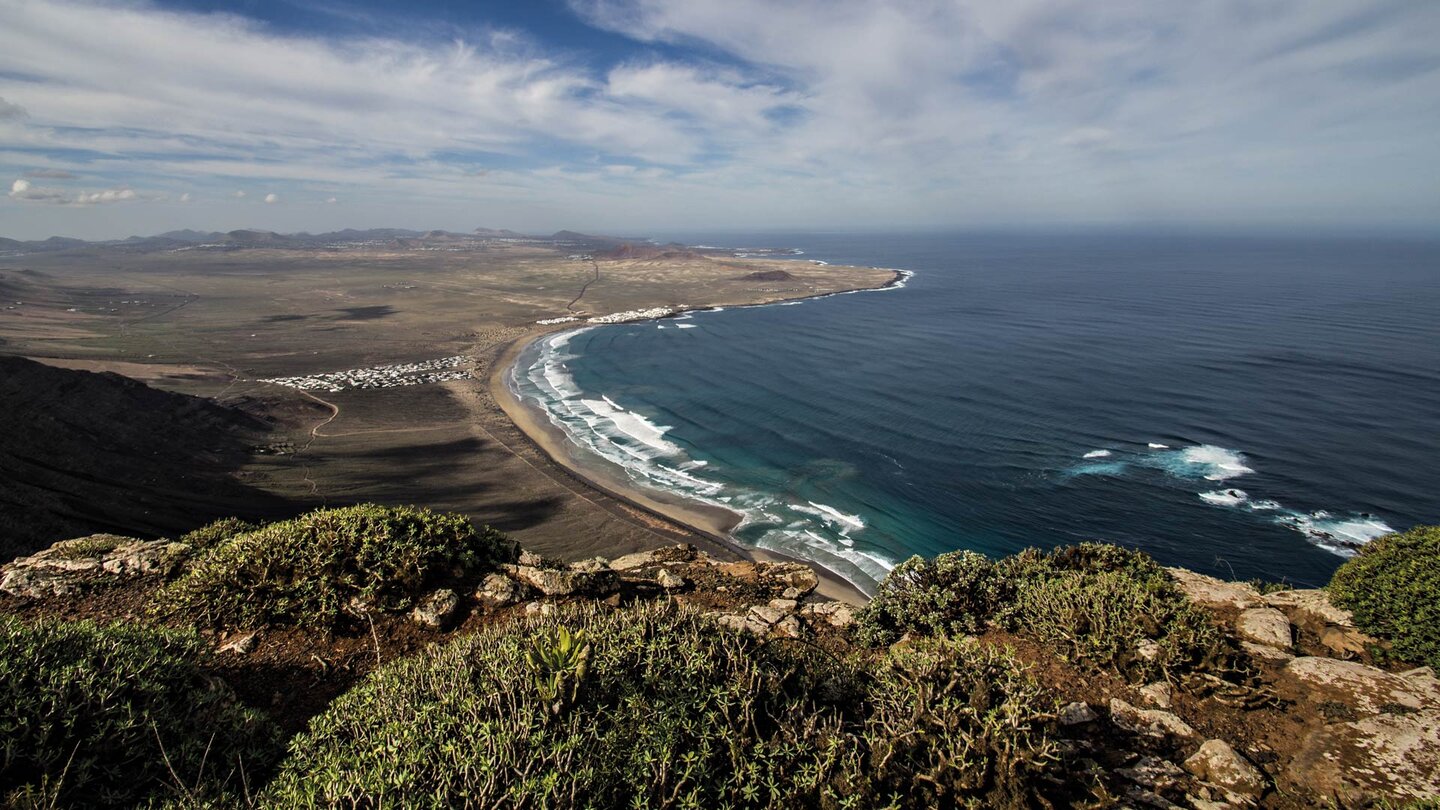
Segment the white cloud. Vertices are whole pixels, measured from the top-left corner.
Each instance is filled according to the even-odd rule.
[[[328,204],[337,204],[338,200],[336,197],[333,196],[326,198],[325,203]]]
[[[279,196],[274,193],[268,193],[264,198],[264,202],[267,204],[273,204],[279,202]]]
[[[237,199],[242,199],[247,196],[245,190],[236,190],[233,195]]]
[[[160,199],[156,196],[141,196],[131,189],[108,189],[90,192],[86,191],[70,193],[60,189],[37,187],[28,180],[22,178],[14,180],[8,197],[24,202],[36,202],[66,205],[83,206],[119,202]]]
[[[188,203],[192,201],[192,196],[190,192],[186,192],[181,194],[179,198],[179,202],[184,203]]]

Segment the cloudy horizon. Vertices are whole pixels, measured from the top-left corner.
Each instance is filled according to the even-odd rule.
[[[1183,6],[1116,0],[987,0],[980,2],[601,0],[449,8],[451,4],[251,0],[240,15],[218,0],[123,2],[0,0],[0,236],[112,238],[184,228],[218,231],[250,226],[288,232],[383,226],[467,230],[480,226],[544,233],[566,227],[644,233],[680,230],[1137,226],[1440,233],[1440,5],[1390,1],[1240,0]]]

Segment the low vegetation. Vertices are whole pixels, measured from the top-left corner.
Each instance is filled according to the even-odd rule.
[[[976,634],[995,627],[1035,638],[1063,657],[1079,664],[1104,667],[1137,681],[1199,669],[1223,669],[1231,652],[1221,632],[1205,612],[1191,604],[1165,571],[1147,555],[1110,545],[1083,544],[1046,553],[1031,549],[996,562],[973,552],[953,552],[928,561],[916,557],[895,568],[859,616],[858,638],[872,645],[889,644],[905,634],[926,635]]]
[[[258,529],[260,526],[236,517],[229,517],[217,520],[184,535],[179,540],[197,550],[207,550],[235,537]]]
[[[263,776],[280,751],[276,730],[260,714],[239,705],[226,685],[205,676],[198,665],[206,648],[195,635],[138,627],[104,626],[86,622],[29,622],[0,615],[0,805],[20,807],[79,806],[133,806],[148,800],[167,798],[212,799],[225,793],[243,794],[245,779]]]
[[[1336,572],[1329,585],[1329,592],[1335,603],[1352,611],[1358,628],[1391,643],[1393,655],[1403,660],[1423,663],[1440,670],[1440,526],[1418,526],[1407,531],[1381,537],[1362,547],[1359,553]]]
[[[370,610],[404,610],[428,591],[455,580],[470,579],[515,556],[515,545],[500,533],[490,529],[477,530],[465,516],[412,508],[363,505],[318,511],[223,539],[197,560],[183,577],[159,591],[154,608],[162,616],[176,617],[203,626],[252,627],[276,625],[334,626]]]
[[[852,660],[838,660],[810,645],[762,641],[718,629],[693,611],[661,605],[610,612],[584,608],[565,610],[552,619],[525,621],[487,630],[380,670],[337,702],[294,742],[279,775],[261,799],[268,806],[366,805],[403,792],[414,806],[605,807],[839,807],[1026,806],[1039,804],[1045,783],[1035,777],[1053,765],[1052,702],[1006,653],[968,641],[928,640]],[[565,688],[556,690],[555,672],[566,672]]]

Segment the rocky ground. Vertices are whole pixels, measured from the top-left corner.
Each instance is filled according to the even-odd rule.
[[[1054,654],[1023,639],[992,631],[981,640],[1010,647],[1056,695],[1066,761],[1080,764],[1072,778],[1085,784],[1093,806],[1211,810],[1230,808],[1370,807],[1380,799],[1401,802],[1440,794],[1440,682],[1428,668],[1409,669],[1375,658],[1385,646],[1357,630],[1348,613],[1333,606],[1322,590],[1290,590],[1263,594],[1254,588],[1172,568],[1171,572],[1191,599],[1207,608],[1250,657],[1249,678],[1226,682],[1209,676],[1137,685]],[[410,612],[395,615],[357,608],[354,627],[334,633],[288,628],[210,632],[216,652],[212,667],[248,703],[267,710],[287,729],[294,731],[376,665],[481,625],[554,610],[557,603],[588,599],[615,606],[640,600],[671,599],[694,606],[716,618],[716,632],[747,632],[766,639],[796,639],[842,654],[853,649],[848,631],[858,607],[817,597],[817,574],[802,564],[717,560],[687,545],[566,564],[527,552],[465,590],[435,590]],[[183,543],[99,535],[64,541],[0,568],[0,611],[15,615],[140,621],[152,589],[185,566],[193,551]]]

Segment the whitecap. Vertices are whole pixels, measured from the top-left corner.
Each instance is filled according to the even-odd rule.
[[[847,515],[832,507],[827,505],[809,501],[809,505],[820,512],[828,521],[847,524],[856,529],[863,529],[865,525],[863,519],[855,515]],[[795,508],[803,510],[803,506]]]
[[[1191,478],[1198,477],[1213,481],[1225,480],[1255,472],[1246,463],[1246,458],[1238,451],[1213,445],[1203,444],[1178,450],[1159,452],[1153,458],[1154,464],[1174,475]]]
[[[1376,538],[1394,532],[1393,528],[1381,520],[1372,516],[1356,515],[1345,517],[1336,517],[1323,510],[1318,510],[1309,514],[1292,513],[1275,518],[1276,522],[1293,528],[1305,535],[1314,545],[1341,556],[1353,556],[1359,548]]]
[[[1169,449],[1169,446],[1165,444],[1153,442],[1148,442],[1148,448],[1153,449]]]
[[[1098,450],[1093,450],[1083,454],[1082,458],[1102,458],[1112,455],[1111,451],[1102,449]]]
[[[1221,506],[1238,506],[1247,501],[1249,496],[1242,490],[1232,489],[1198,493],[1199,497],[1208,503]]]
[[[677,327],[679,329],[692,329],[696,328],[696,325],[692,324],[678,324]]]

